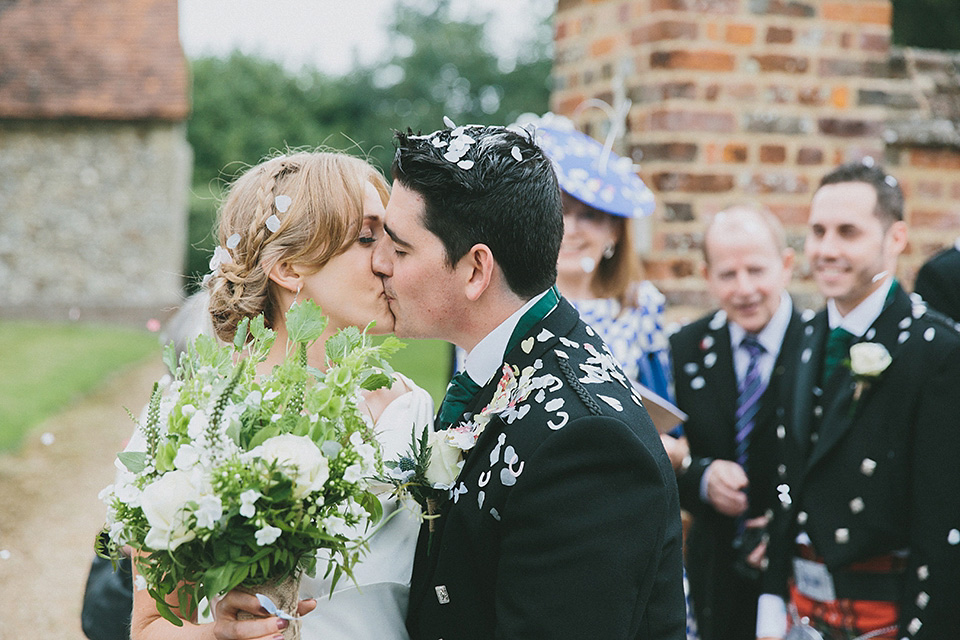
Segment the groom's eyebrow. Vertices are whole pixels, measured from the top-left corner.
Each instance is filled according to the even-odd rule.
[[[400,238],[395,233],[388,225],[384,224],[384,231],[386,232],[393,242],[397,244],[406,248],[412,248],[411,244],[405,241]]]

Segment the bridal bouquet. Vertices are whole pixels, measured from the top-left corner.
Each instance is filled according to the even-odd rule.
[[[359,328],[343,329],[326,342],[327,371],[307,367],[306,349],[326,328],[326,319],[314,303],[307,301],[293,306],[287,315],[288,357],[267,375],[258,376],[254,367],[265,358],[276,337],[260,316],[240,324],[233,345],[222,346],[211,338],[201,336],[177,359],[171,344],[163,356],[174,377],[165,385],[155,384],[145,419],[139,426],[143,441],[142,450],[118,454],[118,480],[100,494],[107,506],[106,547],[100,552],[116,560],[127,546],[134,548],[139,587],[147,589],[165,618],[182,625],[165,598],[178,589],[180,614],[190,618],[202,596],[210,598],[230,590],[298,579],[301,571],[315,576],[317,549],[328,548],[334,583],[350,571],[362,551],[368,524],[380,518],[380,502],[368,489],[368,479],[379,475],[382,461],[371,428],[357,407],[362,391],[391,385],[391,370],[384,359],[401,346],[393,337],[374,347]]]

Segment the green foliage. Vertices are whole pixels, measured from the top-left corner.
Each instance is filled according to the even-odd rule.
[[[447,0],[430,3],[398,3],[391,20],[390,39],[399,44],[388,60],[357,68],[342,77],[330,77],[309,66],[294,74],[275,62],[237,52],[223,58],[205,56],[191,61],[193,80],[193,110],[186,133],[194,152],[194,174],[190,205],[187,289],[193,290],[208,269],[207,264],[215,244],[215,212],[226,185],[245,168],[278,150],[322,145],[363,155],[386,174],[393,156],[392,131],[407,129],[431,131],[441,127],[443,114],[460,123],[509,124],[525,111],[542,113],[548,109],[551,32],[549,24],[541,24],[536,36],[505,69],[488,42],[482,19],[453,20]]]
[[[201,597],[209,598],[243,584],[253,586],[316,568],[316,549],[329,549],[334,576],[349,575],[364,545],[365,525],[381,516],[380,501],[367,490],[367,479],[380,472],[380,456],[374,437],[357,404],[361,388],[375,388],[391,383],[385,358],[402,346],[393,338],[376,345],[356,327],[339,332],[326,341],[326,372],[307,368],[305,346],[319,338],[327,324],[318,305],[307,301],[294,305],[287,314],[288,356],[265,376],[257,372],[276,336],[259,317],[241,324],[235,344],[222,346],[203,335],[187,346],[173,371],[174,377],[162,400],[155,385],[143,430],[146,451],[119,455],[130,474],[122,475],[104,494],[108,506],[105,553],[118,559],[125,544],[138,551],[135,561],[161,614],[176,625],[181,622],[165,600],[176,591],[181,614],[188,618]]]
[[[72,401],[92,390],[108,376],[131,364],[159,354],[160,348],[156,336],[142,330],[105,326],[46,324],[0,321],[0,342],[3,352],[3,370],[0,374],[0,452],[17,447],[28,430],[65,407]]]
[[[956,0],[893,0],[893,40],[896,45],[947,50],[960,50],[960,3]]]

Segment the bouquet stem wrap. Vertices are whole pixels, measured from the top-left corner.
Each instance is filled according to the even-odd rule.
[[[271,580],[263,584],[251,586],[242,585],[237,587],[238,591],[254,595],[261,594],[267,596],[276,604],[278,608],[293,617],[297,617],[301,574],[298,572],[281,580]],[[282,633],[285,640],[300,640],[301,636],[300,630],[301,624],[299,619],[289,620],[289,626]],[[237,620],[244,620],[253,619],[254,616],[244,611],[238,611]]]

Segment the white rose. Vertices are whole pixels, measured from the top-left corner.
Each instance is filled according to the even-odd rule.
[[[180,471],[174,471],[165,474],[144,489],[141,496],[141,508],[151,527],[145,539],[147,546],[154,550],[174,550],[180,545],[193,539],[197,534],[185,524],[190,516],[187,503],[197,503],[201,497],[200,493],[191,481],[188,473]]]
[[[284,470],[291,472],[294,483],[294,498],[301,499],[312,492],[321,490],[329,477],[329,463],[315,443],[309,437],[284,434],[267,440],[248,454],[252,458],[261,458],[268,462],[277,462]]]
[[[863,342],[852,345],[850,349],[851,371],[858,376],[873,377],[879,376],[891,363],[892,359],[886,348],[881,344],[869,342]]]
[[[443,431],[429,433],[429,444],[431,448],[430,461],[426,473],[427,480],[435,487],[448,489],[453,485],[459,473],[461,465],[462,450],[451,444],[448,434]]]

